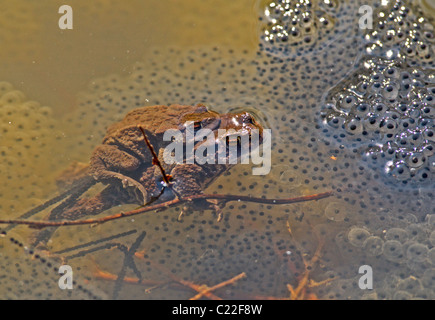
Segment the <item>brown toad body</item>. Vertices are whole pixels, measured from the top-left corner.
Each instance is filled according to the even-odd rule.
[[[155,198],[160,202],[175,198],[173,191],[181,197],[202,193],[205,188],[220,175],[233,166],[229,164],[202,164],[204,165],[182,163],[166,164],[163,160],[163,150],[171,142],[162,140],[164,133],[171,128],[184,132],[186,122],[190,121],[194,124],[195,130],[205,128],[210,129],[218,138],[218,129],[235,129],[240,136],[251,135],[252,130],[259,130],[261,143],[262,128],[249,113],[227,114],[220,114],[209,110],[201,104],[195,106],[177,105],[144,107],[133,110],[127,114],[123,120],[109,127],[101,145],[96,147],[91,157],[88,173],[97,181],[108,185],[104,190],[92,198],[83,198],[75,201],[61,210],[54,210],[48,218],[52,220],[67,219],[76,220],[83,216],[97,214],[116,205],[130,203],[144,204]],[[160,170],[153,164],[152,155],[145,142],[139,126],[143,128],[150,142],[153,146],[165,170],[172,178],[171,188],[166,188],[164,193],[160,195],[163,185],[163,180]],[[200,141],[194,144],[195,149],[204,142]]]

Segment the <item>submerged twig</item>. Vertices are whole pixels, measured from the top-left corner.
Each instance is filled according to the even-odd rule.
[[[153,157],[152,164],[157,166],[160,170],[164,181],[166,185],[166,186],[170,187],[171,184],[170,181],[171,176],[166,174],[165,170],[161,164],[155,151],[154,148],[147,137],[145,132],[143,128],[139,125],[138,126],[138,127],[141,131],[143,135],[144,139],[145,142]]]
[[[216,285],[211,287],[205,286],[205,285],[200,287],[202,287],[200,291],[198,291],[198,294],[191,298],[189,299],[192,300],[197,300],[216,290],[228,285],[233,284],[239,280],[247,276],[246,275],[246,274],[247,273],[243,272],[228,280],[222,282]]]
[[[15,224],[28,225],[37,228],[54,227],[80,225],[95,224],[99,224],[110,221],[132,216],[159,209],[166,209],[185,202],[189,202],[201,199],[218,199],[226,202],[233,201],[238,201],[251,202],[275,205],[296,203],[322,199],[331,196],[333,193],[329,191],[323,193],[284,199],[269,199],[253,197],[241,195],[207,194],[192,195],[192,196],[178,198],[165,202],[149,206],[100,218],[71,221],[72,220],[60,221],[40,221],[18,220],[0,220],[0,224]]]

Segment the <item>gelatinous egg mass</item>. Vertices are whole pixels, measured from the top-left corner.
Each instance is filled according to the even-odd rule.
[[[326,97],[322,112],[322,120],[333,130],[325,136],[356,149],[365,155],[365,160],[384,170],[386,174],[405,184],[409,182],[423,183],[433,181],[435,171],[435,129],[434,125],[435,111],[435,75],[433,70],[407,66],[401,61],[366,56],[359,63],[359,67],[352,74],[329,91]]]
[[[366,43],[366,52],[371,55],[381,56],[389,59],[400,58],[404,60],[410,65],[427,65],[434,66],[435,40],[434,26],[424,14],[423,8],[408,1],[395,0],[386,2],[386,5],[381,6],[373,12],[373,29],[367,29],[365,37]]]
[[[364,156],[364,160],[373,168],[381,170],[387,176],[392,178],[391,182],[401,185],[417,184],[422,186],[433,184],[435,174],[435,128],[434,124],[435,110],[435,71],[432,67],[434,62],[434,41],[433,24],[423,14],[421,7],[409,5],[403,1],[397,0],[385,4],[374,10],[373,28],[366,31],[364,39],[365,43],[365,52],[357,62],[356,67],[348,76],[329,90],[324,98],[321,114],[322,120],[331,130],[325,133],[326,137],[351,148]]]
[[[340,32],[338,29],[342,26],[338,23],[337,16],[343,15],[343,11],[337,0],[278,0],[267,3],[262,9],[262,14],[260,17],[262,29],[261,32],[261,47],[267,52],[273,55],[284,56],[290,56],[299,54],[313,50],[313,47],[320,48],[326,44],[321,42],[332,41]]]

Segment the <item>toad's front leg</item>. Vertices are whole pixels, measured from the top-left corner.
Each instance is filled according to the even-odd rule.
[[[227,169],[222,165],[205,165],[201,166],[194,164],[181,164],[174,167],[171,172],[172,180],[172,188],[176,193],[179,196],[183,198],[193,195],[203,194],[204,189],[219,175]],[[219,222],[222,218],[222,209],[226,202],[215,200],[208,199],[198,202],[194,205],[188,206],[193,209],[209,209],[214,210]],[[179,219],[184,214],[182,213],[189,208],[185,207],[181,213]]]

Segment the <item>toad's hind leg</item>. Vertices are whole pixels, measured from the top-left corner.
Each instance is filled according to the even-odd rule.
[[[121,150],[116,145],[101,145],[96,148],[90,160],[91,164],[90,169],[91,173],[97,181],[101,181],[109,183],[113,182],[114,179],[119,181],[122,184],[123,188],[133,187],[139,193],[138,195],[144,205],[149,199],[148,195],[143,185],[139,182],[120,172],[133,172],[139,168],[142,162],[136,157],[126,152]]]
[[[84,193],[87,190],[97,182],[93,178],[89,176],[85,176],[75,182],[70,188],[58,195],[46,201],[39,206],[35,207],[23,214],[16,218],[21,220],[29,218],[38,213],[58,203],[64,199],[70,197],[77,197]],[[9,231],[17,226],[15,224],[11,224],[3,230],[5,231]]]
[[[98,194],[91,198],[86,198],[78,199],[79,194],[73,195],[60,204],[60,205],[53,209],[48,218],[49,221],[70,220],[77,220],[85,216],[96,215],[117,205],[124,204],[131,202],[131,198],[127,194],[120,192],[118,188],[114,186],[108,186]],[[56,227],[48,227],[36,234],[32,242],[33,245],[42,245],[46,243],[57,229]]]

